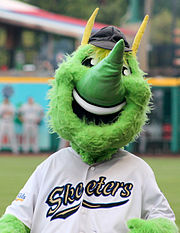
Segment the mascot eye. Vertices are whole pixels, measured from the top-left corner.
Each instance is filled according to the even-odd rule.
[[[127,76],[131,74],[131,72],[129,68],[125,66],[123,66],[122,70],[122,74],[125,76]]]
[[[91,58],[86,58],[82,61],[82,65],[89,67],[91,67],[97,64],[98,63],[97,59],[90,57]]]

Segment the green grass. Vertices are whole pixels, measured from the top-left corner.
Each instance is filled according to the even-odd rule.
[[[9,157],[5,156],[7,157],[0,157],[0,209],[0,217],[4,212],[6,207],[14,200],[16,196],[36,167],[39,164],[46,158],[41,156],[35,157],[31,157],[29,156],[25,157],[19,156],[20,157],[14,156]]]
[[[180,230],[180,158],[156,158],[152,157],[154,158],[144,158],[147,163],[151,166],[155,174],[157,182],[161,190],[164,194],[168,201],[175,214],[176,218],[176,223]]]
[[[28,178],[36,167],[39,164],[46,158],[41,156],[33,157],[21,157],[23,156],[16,157],[10,156],[12,157],[0,157],[0,201],[1,199],[0,206],[0,216],[4,213],[5,209],[14,199],[18,193],[25,183]],[[176,222],[180,229],[180,158],[157,158],[153,157],[153,158],[146,157],[145,160],[151,166],[154,171],[158,184],[160,188],[168,200],[171,206],[175,213],[176,217]]]

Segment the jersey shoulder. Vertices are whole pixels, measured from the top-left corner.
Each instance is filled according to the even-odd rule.
[[[60,150],[52,154],[41,163],[38,167],[45,169],[43,168],[46,168],[47,169],[51,167],[58,168],[60,169],[61,168],[66,165],[66,164],[70,162],[73,163],[74,160],[81,160],[80,156],[73,151],[71,147],[67,147],[67,148],[60,149]]]
[[[136,170],[136,172],[138,172],[146,174],[153,174],[152,168],[148,165],[148,163],[141,158],[125,150],[121,149],[120,149],[116,155],[114,156],[118,159],[119,163],[123,163],[122,162],[128,167],[132,169]]]

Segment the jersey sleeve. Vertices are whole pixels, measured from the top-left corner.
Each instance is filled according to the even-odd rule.
[[[23,113],[22,108],[22,106],[17,109],[17,113],[18,117],[22,117]],[[21,120],[21,119],[20,118],[20,120]]]
[[[144,219],[163,218],[167,218],[173,221],[175,221],[175,217],[173,212],[167,200],[163,194],[160,190],[158,186],[153,172],[149,166],[148,166],[146,171],[147,171],[146,175],[144,177],[145,180],[143,188],[142,207],[142,218]]]
[[[1,105],[0,106],[0,117],[2,117],[3,109]]]
[[[29,179],[25,185],[19,193],[16,198],[12,203],[11,205],[7,207],[5,214],[9,214],[13,215],[21,221],[29,228],[31,228],[31,222],[33,218],[33,211],[36,204],[37,197],[40,185],[39,186],[40,174],[41,170],[39,165]]]
[[[42,119],[44,114],[43,108],[39,105],[37,105],[37,109],[39,114],[39,118]]]
[[[16,113],[16,109],[12,104],[12,115],[15,115]]]

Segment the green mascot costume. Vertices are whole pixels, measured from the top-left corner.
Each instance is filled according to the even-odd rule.
[[[146,16],[136,36],[131,49],[125,37],[117,28],[112,26],[106,27],[92,34],[91,33],[98,9],[96,9],[87,23],[81,45],[78,49],[61,64],[57,71],[48,96],[50,100],[49,109],[49,121],[51,129],[70,142],[71,146],[55,153],[38,166],[21,191],[0,220],[0,233],[43,233],[47,232],[74,233],[178,233],[175,223],[175,217],[166,199],[157,186],[152,170],[143,160],[124,150],[123,147],[135,139],[138,135],[147,119],[146,115],[149,110],[149,105],[151,94],[149,85],[143,77],[144,73],[139,68],[136,55],[144,30],[148,20],[148,16]]]

